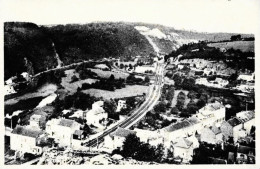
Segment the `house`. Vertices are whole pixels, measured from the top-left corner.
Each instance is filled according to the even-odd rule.
[[[253,148],[246,146],[238,145],[237,150],[236,160],[238,164],[255,164],[255,148]]]
[[[215,126],[211,126],[213,127],[206,127],[201,130],[201,137],[200,135],[201,142],[205,142],[209,144],[218,144],[223,142],[223,134],[221,132],[220,128]]]
[[[5,84],[8,85],[12,85],[13,84],[16,79],[17,81],[17,76],[14,76],[10,78],[5,81]]]
[[[186,137],[196,134],[195,133],[200,131],[201,129],[200,121],[195,117],[191,117],[189,118],[184,120],[180,122],[174,123],[166,127],[165,127],[160,131],[164,137],[164,139],[166,147],[169,147],[171,141],[177,139],[175,138]]]
[[[16,93],[16,92],[13,86],[9,85],[4,85],[4,95],[7,95],[11,94]]]
[[[183,159],[182,161],[183,163],[187,163],[192,160],[193,152],[194,148],[193,146],[193,142],[192,142],[185,138],[179,138],[177,139],[172,141],[171,144],[171,150],[173,153],[174,157],[179,157]]]
[[[85,114],[87,114],[82,110],[78,110],[76,111],[70,116],[69,117],[69,118],[73,118],[74,117],[84,119],[85,118]],[[66,110],[65,113],[67,112]],[[64,111],[64,110],[63,109],[63,111]]]
[[[127,100],[120,100],[119,99],[118,104],[116,112],[120,112],[122,110],[120,109],[124,109],[127,108],[126,101]]]
[[[73,134],[76,130],[80,130],[81,125],[73,120],[67,119],[61,118],[63,119],[52,119],[46,123],[46,131],[49,135],[49,137],[54,138],[56,142],[58,142],[60,146],[66,146],[70,147],[72,146],[72,142]]]
[[[250,81],[254,81],[255,77],[254,73],[252,74],[240,74],[237,79],[238,80],[244,80],[250,82]]]
[[[164,139],[162,135],[161,135],[159,130],[156,131],[144,130],[136,128],[133,130],[136,132],[136,136],[139,137],[141,142],[147,143],[151,145],[151,146],[155,146],[156,148],[159,144],[163,144],[164,143]]]
[[[204,106],[204,107],[197,111],[199,112],[193,115],[193,116],[199,119],[202,126],[203,127],[209,127],[213,125],[219,127],[224,120],[225,120],[225,116],[226,110],[224,105],[216,101],[217,102],[211,103],[209,103]]]
[[[136,131],[126,129],[122,128],[118,127],[120,128],[118,128],[113,132],[104,138],[104,147],[111,149],[117,149],[117,148],[121,149],[125,140],[128,135],[132,134],[136,134]]]
[[[92,104],[92,108],[91,110],[87,112],[86,116],[87,124],[89,125],[93,125],[97,127],[102,127],[101,123],[102,124],[106,119],[107,121],[108,115],[103,108],[104,104],[104,102],[102,101],[98,101]]]
[[[38,114],[35,114],[31,116],[29,121],[29,125],[31,128],[38,129],[43,129],[45,125],[46,119],[46,117]]]
[[[234,117],[228,120],[229,121],[224,121],[221,125],[221,131],[227,140],[229,137],[233,137],[235,142],[237,142],[238,139],[242,137],[244,137],[250,134],[251,127],[254,126],[255,126],[255,115],[254,111],[245,111],[237,113],[236,117]]]
[[[21,73],[21,76],[27,81],[31,80],[30,79],[30,75],[26,72],[22,72],[24,73]]]
[[[81,141],[84,137],[84,131],[82,130],[75,130],[73,134],[72,135],[72,148],[75,149],[81,149],[82,145],[81,146],[82,141]]]
[[[38,129],[32,129],[25,126],[23,126],[17,125],[13,130],[11,135],[10,136],[10,149],[21,152],[22,154],[25,153],[29,153],[37,155],[41,154],[43,150],[41,146],[38,145],[39,142],[42,135],[43,137],[44,133],[42,130]]]

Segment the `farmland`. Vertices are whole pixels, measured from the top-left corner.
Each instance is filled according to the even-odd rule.
[[[148,92],[149,86],[135,85],[128,85],[124,88],[115,90],[116,91],[109,91],[97,89],[90,89],[84,90],[81,92],[88,94],[90,94],[92,96],[99,97],[103,97],[105,99],[111,99],[129,97],[134,96],[141,95]]]
[[[224,48],[228,49],[232,48],[234,49],[238,49],[244,52],[254,52],[254,45],[255,41],[235,41],[231,42],[227,42],[213,43],[209,43],[208,46],[213,47],[220,48]]]

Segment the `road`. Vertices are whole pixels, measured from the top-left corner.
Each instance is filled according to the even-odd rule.
[[[84,146],[93,147],[97,146],[100,143],[104,141],[104,137],[108,135],[114,131],[119,127],[123,128],[128,129],[135,124],[145,116],[147,112],[151,110],[155,105],[159,98],[161,93],[161,89],[163,82],[163,78],[164,66],[166,66],[162,63],[158,63],[158,65],[156,69],[155,77],[155,81],[154,85],[149,86],[153,88],[152,92],[148,94],[146,99],[144,103],[131,114],[131,116],[130,116],[123,121],[117,125],[105,131],[104,132],[104,133],[99,136],[98,136],[87,142],[83,143]]]

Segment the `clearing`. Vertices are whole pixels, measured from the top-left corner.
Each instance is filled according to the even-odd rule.
[[[124,88],[120,89],[116,89],[115,91],[111,91],[96,89],[89,89],[81,91],[84,93],[89,94],[92,96],[99,97],[103,97],[105,99],[111,99],[129,97],[133,96],[142,95],[144,93],[148,94],[149,86],[135,85],[128,85]]]
[[[220,48],[224,48],[228,49],[232,48],[234,49],[238,49],[244,52],[254,52],[254,45],[255,41],[232,41],[234,42],[229,42],[213,43],[209,43],[208,46],[213,47]]]

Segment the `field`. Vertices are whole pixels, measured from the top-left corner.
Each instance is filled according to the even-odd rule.
[[[75,72],[75,70],[74,69],[70,69],[65,71],[66,77],[63,77],[62,80],[61,85],[71,94],[75,93],[76,92],[78,87],[80,87],[81,88],[83,83],[89,83],[89,84],[93,83],[97,81],[97,79],[91,79],[89,78],[84,80],[80,80],[72,83],[69,82],[71,82],[71,78],[74,74],[75,75],[79,78],[79,74]]]
[[[238,49],[244,52],[248,52],[249,51],[254,52],[254,42],[256,41],[235,41],[233,42],[226,42],[216,43],[212,43],[208,44],[208,46],[213,47],[220,48],[224,48],[228,49],[232,48],[234,49]]]
[[[104,99],[119,98],[129,97],[134,96],[141,95],[148,92],[149,86],[135,85],[131,86],[126,86],[125,88],[114,90],[116,91],[109,91],[97,89],[90,89],[84,90],[81,92],[87,93],[85,94],[90,94],[92,96],[99,97],[103,97]]]
[[[97,73],[98,76],[102,78],[109,78],[111,75],[112,74],[114,75],[115,79],[123,78],[124,79],[128,77],[129,75],[128,73],[124,73],[120,72],[120,73],[109,71],[105,71],[98,69],[89,69],[92,71],[96,73]]]

